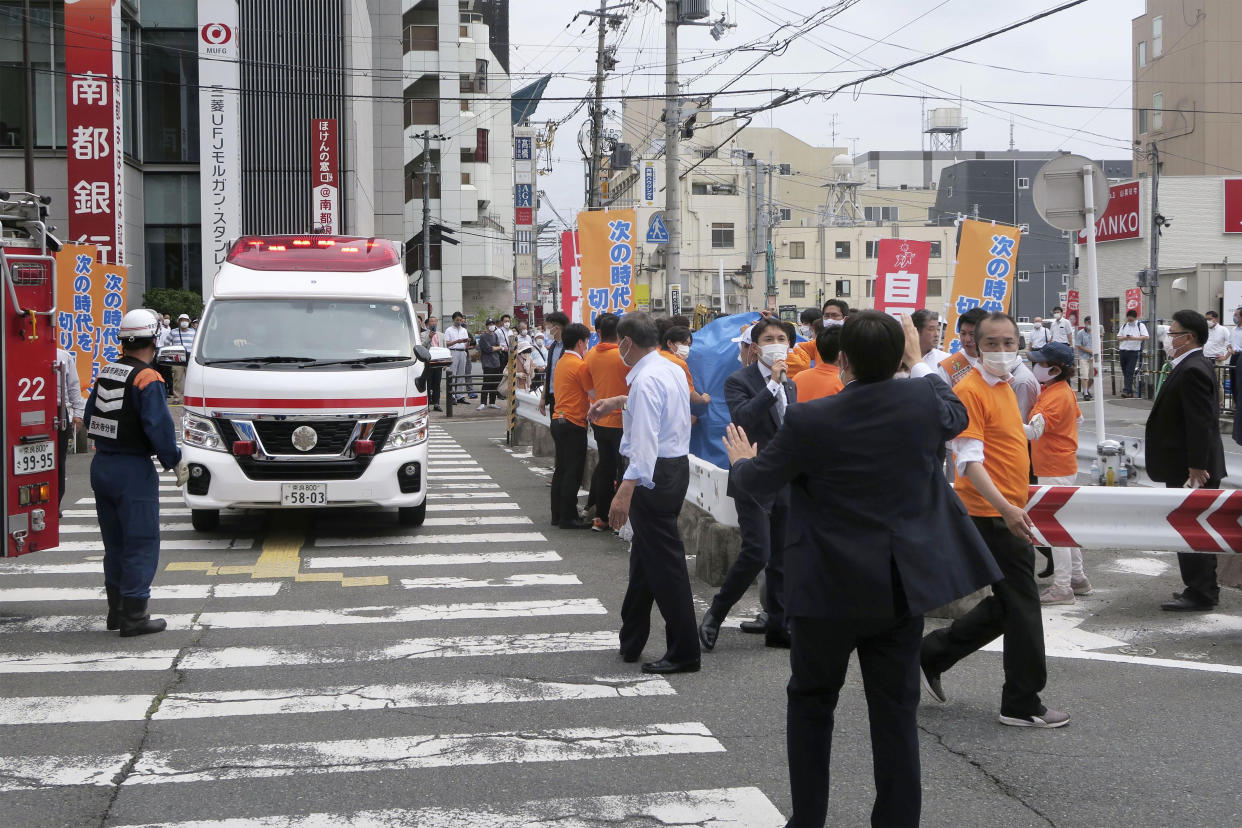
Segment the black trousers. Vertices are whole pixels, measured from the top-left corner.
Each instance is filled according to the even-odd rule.
[[[876,620],[794,617],[790,619],[792,646],[790,657],[792,674],[787,686],[787,749],[793,812],[787,825],[796,828],[819,828],[825,824],[829,797],[829,775],[834,714],[852,651],[857,650],[868,708],[876,795],[871,816],[872,826],[918,826],[922,807],[917,712],[919,697],[919,653],[924,617],[908,615],[898,619]]]
[[[57,449],[57,470],[59,487],[58,492],[58,504],[63,504],[66,487],[66,476],[67,472],[66,465],[68,450],[70,441],[75,438],[71,419],[67,429],[59,428],[56,433]]]
[[[688,457],[660,458],[654,468],[654,488],[636,487],[631,504],[630,520],[634,533],[630,551],[629,581],[621,608],[620,651],[624,658],[636,658],[641,654],[649,636],[652,603],[658,607],[666,626],[666,658],[677,663],[700,659],[700,647],[684,548],[678,529],[677,520],[688,487],[689,477]]]
[[[1209,553],[1195,553],[1177,553],[1181,576],[1186,588],[1182,594],[1186,599],[1200,603],[1215,605],[1219,602],[1219,586],[1217,580],[1217,556]],[[1219,488],[1222,479],[1208,480],[1204,488]],[[1185,484],[1184,483],[1166,483],[1166,488],[1180,488]]]
[[[589,502],[594,503],[597,518],[607,521],[613,497],[621,476],[620,445],[624,429],[601,426],[593,423],[592,428],[597,446],[598,460],[592,476]]]
[[[439,367],[428,368],[427,379],[427,384],[429,405],[435,406],[440,404],[443,368]]]
[[[551,489],[551,519],[554,524],[570,523],[577,520],[577,509],[578,491],[584,475],[587,451],[587,431],[585,426],[580,426],[562,418],[554,418],[551,422],[551,432],[555,447],[554,470]]]
[[[738,557],[728,572],[720,589],[712,601],[711,612],[717,620],[723,620],[763,570],[765,574],[763,597],[763,605],[768,614],[768,630],[775,630],[785,626],[783,598],[783,561],[789,505],[788,489],[778,494],[769,511],[750,498],[743,496],[735,498],[741,537],[741,547]]]
[[[1003,635],[1003,661],[1005,680],[1002,691],[1000,714],[1014,717],[1041,715],[1045,710],[1039,696],[1046,684],[1047,675],[1039,591],[1034,576],[1034,550],[1030,543],[1013,535],[1000,518],[971,517],[1003,574],[1003,579],[992,585],[992,593],[969,612],[948,626],[927,635],[922,644],[922,665],[932,674],[942,674],[963,658]]]
[[[483,365],[482,396],[480,403],[485,405],[495,403],[497,399],[496,390],[500,381],[501,372],[502,370],[501,366],[489,367]]]
[[[1141,351],[1136,350],[1119,350],[1118,354],[1123,374],[1123,393],[1136,393],[1134,378]]]

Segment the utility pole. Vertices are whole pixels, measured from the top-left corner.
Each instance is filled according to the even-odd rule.
[[[605,37],[607,21],[607,0],[601,0],[598,15],[597,68],[595,80],[595,92],[592,116],[592,147],[589,167],[590,173],[588,209],[601,209],[602,201],[600,183],[603,121],[603,96],[605,73]]]
[[[680,266],[681,223],[680,204],[679,160],[680,118],[678,71],[678,26],[680,22],[680,0],[666,0],[665,110],[665,223],[669,238],[665,255],[666,286],[681,283]]]
[[[774,165],[770,160],[765,169],[767,180],[767,194],[765,207],[766,223],[765,239],[766,275],[766,303],[769,310],[775,310],[777,303],[777,291],[775,269],[773,241],[774,226],[779,215],[778,209],[775,204],[773,194],[774,178],[773,173]]]
[[[1155,380],[1161,367],[1157,363],[1158,356],[1157,315],[1157,296],[1159,277],[1159,249],[1160,235],[1163,223],[1159,210],[1158,192],[1160,167],[1157,142],[1152,141],[1150,145],[1151,173],[1151,236],[1149,274],[1148,283],[1151,293],[1149,308],[1149,345],[1151,354],[1152,378],[1148,391],[1154,397]]]
[[[32,14],[30,0],[24,0],[22,30],[22,57],[24,68],[24,79],[25,89],[24,112],[25,126],[23,130],[24,164],[25,190],[29,193],[35,193],[34,143],[34,129],[35,125],[34,108],[34,93],[33,70],[30,54],[31,32],[30,23]]]
[[[428,293],[428,284],[430,279],[431,265],[430,253],[431,249],[431,226],[430,193],[432,166],[430,160],[430,141],[434,139],[438,141],[445,140],[444,136],[433,135],[426,129],[422,135],[424,160],[422,168],[423,181],[422,192],[423,219],[422,224],[422,238],[420,286],[415,298],[426,302]]]

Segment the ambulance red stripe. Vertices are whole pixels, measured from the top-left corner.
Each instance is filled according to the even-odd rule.
[[[316,398],[235,398],[185,396],[185,406],[194,407],[223,408],[304,409],[401,407],[423,405],[427,403],[427,396],[421,396],[399,398],[360,398],[338,399]]]

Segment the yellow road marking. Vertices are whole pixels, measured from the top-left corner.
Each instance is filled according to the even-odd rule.
[[[306,541],[305,517],[286,514],[275,516],[258,558],[254,565],[234,565],[218,566],[211,562],[170,562],[165,567],[165,572],[201,572],[210,576],[237,575],[249,574],[252,579],[275,579],[290,578],[295,582],[337,582],[343,587],[368,586],[386,586],[389,582],[388,576],[346,576],[340,572],[330,573],[326,572],[302,573],[300,551]]]

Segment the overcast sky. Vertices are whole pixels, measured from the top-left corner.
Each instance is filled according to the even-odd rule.
[[[857,98],[847,90],[831,99],[789,105],[758,117],[754,125],[779,127],[812,144],[831,145],[835,114],[837,143],[851,151],[920,149],[922,94],[927,109],[954,104],[932,98],[962,96],[968,125],[963,148],[995,150],[1009,147],[1011,114],[1016,148],[1024,150],[1066,149],[1097,158],[1128,158],[1131,139],[1131,20],[1144,12],[1145,0],[1090,0],[1082,5],[952,54],[907,70],[898,77],[867,82]],[[827,90],[881,67],[890,67],[1012,23],[1061,4],[1055,0],[839,0],[712,0],[712,21],[724,12],[734,27],[717,43],[704,28],[682,27],[680,37],[682,91],[698,94],[715,93],[762,54],[740,47],[770,45],[764,38],[784,39],[796,30],[792,25],[774,35],[781,23],[797,24],[827,6],[849,6],[731,85],[730,91],[778,89]],[[566,116],[580,98],[592,93],[597,33],[588,17],[570,23],[582,0],[514,0],[510,6],[511,70],[515,89],[548,72],[554,76],[533,121],[539,124]],[[617,45],[618,68],[609,77],[605,95],[663,95],[664,14],[648,0],[640,0],[621,32],[609,32],[607,43]],[[553,173],[539,179],[555,207],[570,221],[583,204],[583,164],[576,139],[587,115],[583,108],[559,129],[553,153]],[[717,95],[714,107],[754,106],[772,98],[771,93]],[[620,128],[620,103],[613,99],[606,127]]]

